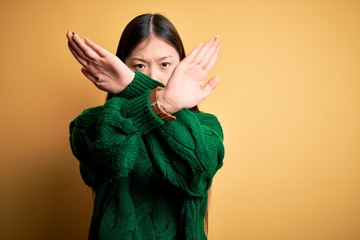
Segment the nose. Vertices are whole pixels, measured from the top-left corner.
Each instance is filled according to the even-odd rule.
[[[159,81],[159,74],[156,68],[155,67],[152,67],[148,68],[148,76],[155,80]]]

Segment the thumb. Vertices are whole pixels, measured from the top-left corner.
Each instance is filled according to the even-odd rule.
[[[203,88],[206,92],[210,93],[211,92],[215,89],[218,84],[220,80],[220,77],[219,76],[215,76],[211,78],[211,79],[204,83]]]
[[[97,85],[98,78],[92,74],[90,73],[92,72],[88,71],[84,66],[83,68],[82,66],[81,71],[93,84]]]

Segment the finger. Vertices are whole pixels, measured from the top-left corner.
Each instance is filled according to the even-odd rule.
[[[202,84],[202,88],[206,91],[210,93],[212,91],[213,91],[218,84],[220,80],[220,77],[219,76],[215,76],[210,79],[206,81]]]
[[[91,82],[97,86],[98,78],[92,74],[84,67],[83,68],[82,66],[81,71]]]
[[[210,58],[208,59],[206,64],[203,67],[203,68],[206,72],[210,72],[211,70],[214,66],[218,58],[220,50],[220,44],[218,43],[216,47],[216,50],[215,51],[211,56],[209,55]]]
[[[93,50],[80,38],[78,34],[74,34],[74,36],[72,38],[73,42],[75,43],[77,47],[81,52],[79,55],[84,55],[84,58],[88,58],[89,60],[93,60],[97,58],[98,56],[98,54]]]
[[[104,57],[108,54],[108,51],[92,41],[88,38],[85,38],[84,40],[87,45],[99,55],[99,56]]]
[[[92,59],[87,56],[75,41],[76,40],[74,40],[77,34],[72,34],[71,38],[70,36],[68,43],[70,49],[70,46],[74,53],[75,51],[76,53],[76,55],[83,59],[87,62],[91,61]],[[81,38],[80,40],[82,41]],[[77,38],[79,38],[78,36]]]
[[[202,44],[201,43],[196,47],[185,57],[183,61],[189,63],[191,63],[198,53],[202,47]]]
[[[70,51],[75,58],[82,66],[86,67],[88,65],[88,61],[80,56],[70,43],[68,41],[68,46]]]
[[[204,57],[200,65],[202,65],[204,70],[205,70],[208,72],[212,69],[217,59],[219,54],[219,50],[220,44],[219,37],[217,36],[214,41],[214,42],[213,46],[212,46]]]
[[[211,48],[213,46],[214,40],[215,39],[210,39],[200,50],[197,54],[195,58],[193,59],[192,63],[196,64],[200,64],[205,56]]]
[[[72,33],[69,31],[67,31],[66,36],[69,41],[70,41],[72,37]]]

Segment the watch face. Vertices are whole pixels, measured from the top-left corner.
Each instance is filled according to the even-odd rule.
[[[166,112],[167,114],[167,112],[164,106],[159,104],[160,108]]]

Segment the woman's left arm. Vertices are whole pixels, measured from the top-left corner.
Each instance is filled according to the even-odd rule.
[[[215,116],[210,114],[193,112],[187,109],[176,112],[177,121],[172,121],[150,131],[145,137],[148,142],[148,150],[153,165],[157,172],[169,183],[183,190],[187,195],[201,197],[206,196],[207,191],[210,187],[214,176],[218,169],[222,166],[224,156],[223,133],[222,128],[218,120]]]

